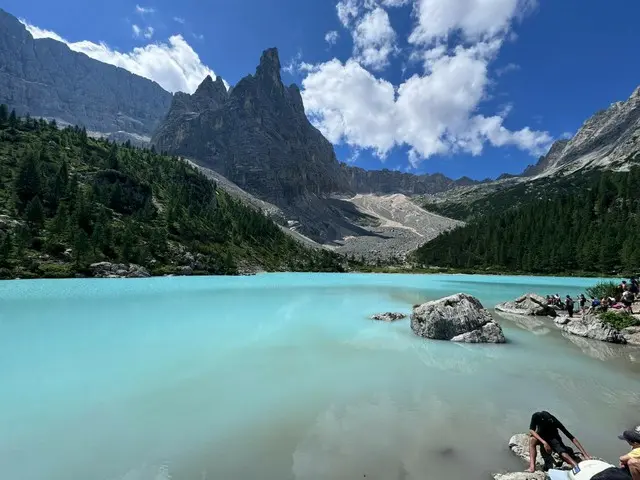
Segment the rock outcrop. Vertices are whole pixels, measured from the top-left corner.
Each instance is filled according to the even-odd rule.
[[[522,460],[527,466],[530,462],[529,447],[530,438],[528,434],[523,433],[515,435],[510,438],[508,446],[512,453]],[[545,462],[549,468],[550,467],[559,468],[557,467],[567,466],[561,458],[555,453],[550,455],[538,446],[538,454],[536,457],[536,465],[541,468],[545,467]]]
[[[606,109],[599,111],[584,123],[573,138],[555,142],[547,155],[541,158],[535,166],[528,167],[523,174],[528,177],[538,175],[548,175],[561,170],[569,172],[583,167],[592,168],[624,168],[632,155],[640,149],[640,87],[638,87],[626,101],[615,102]]]
[[[373,314],[370,318],[373,320],[389,322],[393,322],[399,320],[406,319],[407,315],[403,313],[391,312],[387,312],[385,313]]]
[[[622,330],[621,332],[627,343],[633,345],[640,345],[640,326],[633,327],[628,327]]]
[[[133,74],[123,69],[94,60],[83,54],[72,51],[66,44],[49,38],[35,39],[17,18],[0,9],[0,103],[6,104],[20,115],[28,114],[71,124],[83,125],[90,131],[108,133],[122,131],[140,135],[151,135],[171,105],[171,94],[162,89],[157,83]]]
[[[532,473],[526,472],[521,472],[499,473],[493,475],[494,480],[546,480],[548,477],[545,472],[541,471],[537,471]]]
[[[107,262],[100,262],[89,265],[94,277],[99,278],[143,278],[150,277],[149,273],[145,268],[135,264],[118,264]]]
[[[411,317],[411,328],[417,335],[431,339],[470,343],[504,343],[505,339],[501,327],[493,319],[489,311],[484,308],[479,300],[467,294],[461,293],[426,303],[414,307]]]
[[[568,316],[564,316],[556,318],[555,322],[564,332],[583,337],[612,343],[623,344],[627,343],[625,336],[618,330],[600,320],[597,316],[591,315],[584,315],[586,316],[569,318]]]
[[[505,302],[495,306],[495,310],[502,312],[519,315],[534,316],[547,316],[556,317],[556,310],[550,306],[546,299],[543,297],[534,293],[528,293],[516,299],[512,302]]]

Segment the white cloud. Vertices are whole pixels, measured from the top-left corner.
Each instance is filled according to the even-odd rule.
[[[141,34],[141,29],[138,25],[134,24],[132,25],[132,29],[134,37],[139,37]]]
[[[398,7],[403,6],[408,4],[413,0],[381,0],[381,4],[386,7]]]
[[[155,13],[155,8],[149,7],[140,6],[139,4],[136,4],[135,9],[136,13],[142,15]]]
[[[154,32],[154,28],[150,26],[146,28],[143,35],[146,39],[151,39],[153,36]]]
[[[352,59],[343,64],[335,59],[317,66],[303,81],[303,97],[307,112],[318,127],[333,143],[344,142],[356,148],[372,148],[382,159],[394,146],[409,146],[411,163],[415,166],[423,159],[436,155],[465,152],[477,155],[481,153],[486,142],[498,146],[512,145],[536,155],[547,149],[552,139],[548,133],[533,131],[527,127],[518,131],[512,131],[503,126],[505,117],[500,115],[486,117],[476,113],[477,106],[481,102],[488,82],[486,53],[492,51],[491,45],[480,45],[469,48],[457,47],[453,53],[433,60],[429,74],[413,76],[396,88],[388,81],[377,78]]]
[[[181,17],[176,17],[178,16],[174,17],[173,16],[173,20],[178,23],[183,24],[185,24],[185,19]]]
[[[508,64],[495,70],[496,77],[500,77],[508,73],[520,70],[520,66],[518,64],[512,63],[508,63]]]
[[[73,51],[83,53],[96,60],[123,68],[133,73],[155,81],[167,90],[172,92],[181,91],[192,93],[207,75],[216,76],[214,72],[202,62],[198,55],[181,35],[170,36],[167,43],[159,42],[136,48],[129,52],[120,52],[103,43],[98,44],[90,41],[69,42],[54,32],[39,28],[21,20],[34,38],[51,38],[64,43]],[[144,30],[148,34],[153,34],[153,30]]]
[[[350,30],[354,41],[353,57],[344,63],[336,59],[317,65],[306,67],[307,75],[302,82],[304,103],[312,122],[334,143],[346,143],[356,150],[371,149],[382,159],[395,147],[401,146],[409,148],[409,160],[414,167],[425,158],[462,152],[479,155],[487,144],[497,147],[514,146],[537,156],[549,148],[553,138],[546,132],[533,130],[526,126],[518,130],[511,130],[504,125],[512,106],[507,105],[497,112],[479,113],[482,103],[489,98],[489,89],[496,84],[489,77],[489,67],[512,32],[513,22],[520,19],[536,6],[536,0],[413,0],[414,29],[407,39],[412,45],[408,53],[409,61],[422,63],[422,70],[396,86],[370,72],[386,67],[390,56],[398,51],[396,34],[383,7],[397,7],[410,4],[412,0],[340,0],[336,8],[341,24]],[[509,64],[495,71],[498,76],[518,68],[515,64]]]
[[[396,34],[390,23],[389,17],[386,11],[379,7],[377,7],[366,13],[357,23],[352,33],[354,44],[354,58],[358,60],[361,64],[374,70],[380,70],[386,67],[389,62],[389,57],[396,49]]]
[[[352,20],[358,16],[360,12],[360,0],[340,0],[336,6],[337,15],[340,21],[345,28],[349,26]]]
[[[409,38],[409,42],[417,44],[430,44],[447,37],[452,33],[459,32],[468,40],[475,41],[504,34],[508,31],[513,18],[521,18],[533,9],[537,4],[536,0],[415,0],[415,14],[418,23]]]
[[[325,34],[325,41],[330,45],[335,45],[339,37],[339,33],[336,31],[330,31]]]

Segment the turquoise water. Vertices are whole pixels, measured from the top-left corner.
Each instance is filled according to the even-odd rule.
[[[487,472],[522,467],[506,450],[506,441],[514,433],[526,430],[532,411],[545,408],[555,412],[592,453],[612,461],[627,449],[616,437],[620,430],[640,421],[640,351],[630,347],[619,347],[561,335],[550,321],[498,317],[510,342],[505,345],[462,345],[422,340],[411,333],[408,320],[392,324],[369,322],[368,315],[389,310],[409,312],[412,304],[462,291],[476,295],[488,307],[526,292],[575,294],[594,281],[586,279],[511,277],[297,274],[272,274],[249,277],[160,278],[133,280],[61,280],[0,282],[0,476],[9,480],[62,480],[361,479],[477,479]]]

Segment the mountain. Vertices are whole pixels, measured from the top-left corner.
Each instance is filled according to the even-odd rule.
[[[149,137],[171,106],[172,96],[156,83],[114,66],[103,63],[71,50],[63,43],[49,38],[35,39],[17,18],[0,9],[0,104],[5,104],[20,114],[53,119],[63,124],[82,125],[88,130],[106,134],[121,132]]]
[[[277,48],[264,51],[255,73],[242,79],[227,92],[221,79],[207,77],[193,95],[176,94],[166,118],[152,137],[152,142],[157,150],[185,157],[217,172],[248,192],[281,208],[288,220],[303,234],[317,241],[333,243],[348,237],[379,235],[367,230],[372,220],[349,201],[358,193],[393,194],[398,193],[411,194],[440,192],[461,185],[476,183],[469,179],[454,181],[442,175],[414,175],[386,170],[368,171],[338,163],[332,144],[308,121],[299,89],[296,85],[284,86],[281,77],[281,67]]]
[[[541,158],[536,165],[528,167],[523,173],[524,177],[539,176],[546,176],[558,173],[569,173],[584,168],[589,169],[593,168],[618,170],[629,168],[629,156],[640,149],[640,87],[638,87],[627,100],[613,103],[609,108],[599,111],[584,123],[572,139],[556,141],[547,155]]]
[[[190,164],[177,158],[89,137],[85,130],[75,127],[60,128],[41,119],[22,119],[9,114],[5,106],[0,104],[0,260],[0,278],[65,277],[93,275],[98,270],[117,275],[174,274],[232,274],[247,270],[340,271],[344,259],[324,249],[308,248],[284,232],[266,216],[236,200]]]

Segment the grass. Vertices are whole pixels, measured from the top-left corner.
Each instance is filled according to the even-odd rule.
[[[607,311],[599,315],[600,320],[614,328],[618,330],[622,330],[627,327],[640,326],[640,321],[632,315],[626,312],[621,312]]]

